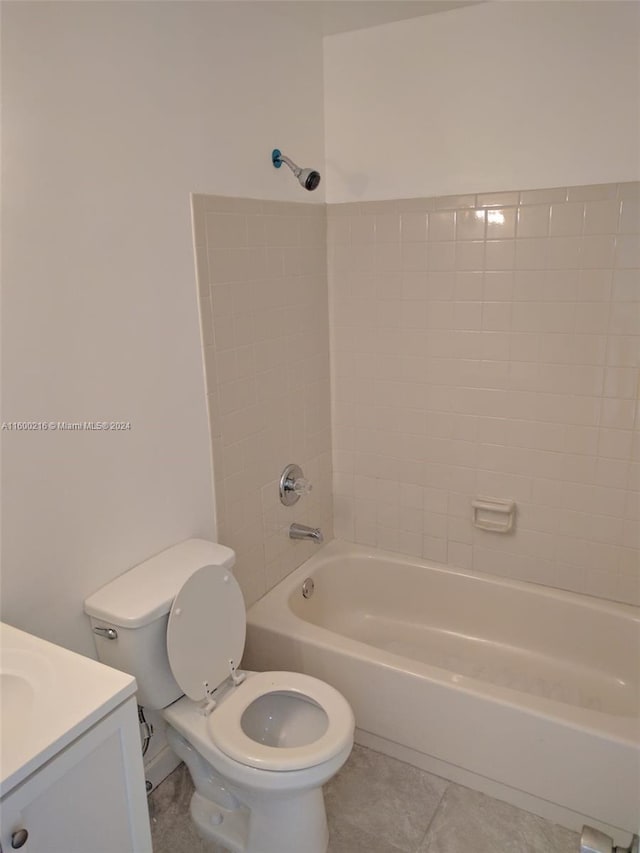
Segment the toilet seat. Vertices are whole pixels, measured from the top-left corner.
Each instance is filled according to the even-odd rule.
[[[207,720],[208,734],[215,746],[229,757],[242,764],[260,769],[276,771],[291,771],[313,766],[329,760],[346,747],[353,739],[354,719],[351,707],[340,693],[329,685],[308,675],[286,672],[265,672],[254,674],[229,694],[210,715]],[[327,729],[319,738],[307,744],[293,747],[272,747],[254,740],[243,731],[241,724],[243,713],[254,701],[269,694],[283,692],[296,694],[302,699],[310,700],[322,709],[327,717]]]

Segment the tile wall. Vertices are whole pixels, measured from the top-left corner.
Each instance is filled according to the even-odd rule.
[[[307,558],[317,546],[307,542],[294,542],[287,537],[288,526],[294,521],[321,527],[327,539],[332,539],[330,387],[326,255],[326,205],[265,201],[195,194],[192,201],[206,378],[209,402],[218,538],[237,552],[236,573],[248,606]],[[310,495],[303,496],[294,507],[283,507],[278,498],[278,483],[282,469],[289,462],[299,463],[314,486]]]
[[[327,206],[332,369],[335,532],[341,538],[446,563],[640,604],[639,535],[640,456],[638,398],[640,363],[640,264],[639,187],[636,183]],[[517,500],[516,531],[503,536],[472,527],[470,500],[476,494]]]

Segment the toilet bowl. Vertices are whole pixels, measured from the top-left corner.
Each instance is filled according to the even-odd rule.
[[[246,627],[244,600],[231,571],[235,555],[230,549],[201,540],[188,540],[139,565],[97,592],[85,602],[85,611],[90,615],[100,659],[137,677],[140,703],[163,711],[170,746],[188,766],[196,789],[191,802],[191,815],[200,834],[236,853],[326,853],[328,834],[322,786],[344,764],[353,746],[354,716],[345,698],[330,685],[304,674],[285,672],[248,673],[237,669],[244,650]]]
[[[184,697],[163,711],[171,747],[188,765],[196,790],[191,807],[192,816],[201,836],[222,844],[230,850],[266,853],[324,853],[329,839],[321,787],[347,760],[353,744],[353,717],[349,705],[337,691],[316,679],[294,673],[248,673],[244,682],[221,698],[220,703],[208,716],[204,716],[197,704]],[[309,708],[315,719],[309,724]],[[297,684],[300,677],[306,684]]]

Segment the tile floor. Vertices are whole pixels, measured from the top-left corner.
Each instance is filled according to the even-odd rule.
[[[463,787],[361,746],[356,746],[344,768],[324,788],[330,831],[329,853],[578,853],[580,836],[527,812]],[[154,853],[225,853],[222,847],[200,840],[189,818],[189,802],[193,789],[187,769],[182,764],[149,797]]]

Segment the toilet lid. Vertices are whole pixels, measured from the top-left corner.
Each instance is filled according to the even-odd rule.
[[[185,694],[194,701],[201,700],[228,677],[232,669],[238,668],[244,649],[246,630],[246,615],[243,597],[239,585],[229,569],[221,566],[210,565],[198,569],[185,583],[176,596],[170,611],[167,629],[167,649],[169,661],[174,678]]]

